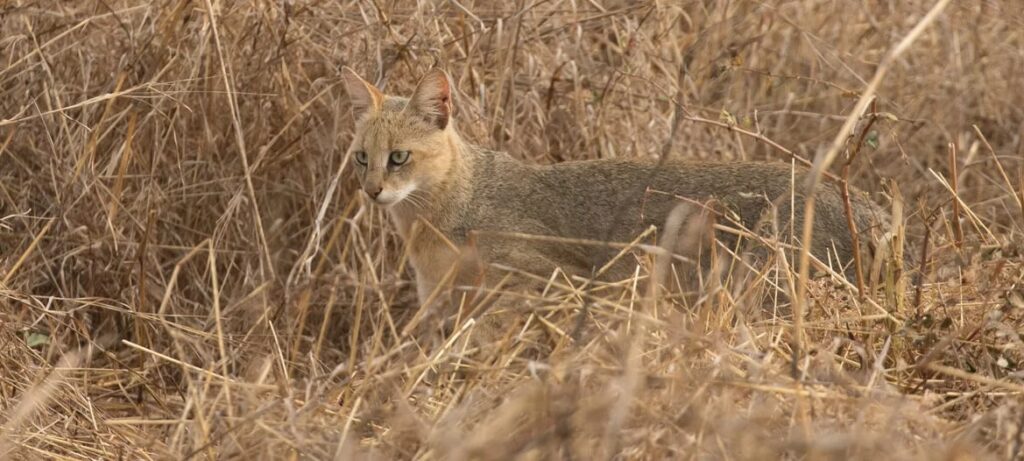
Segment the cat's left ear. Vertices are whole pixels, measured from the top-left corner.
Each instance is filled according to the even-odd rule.
[[[453,113],[452,90],[451,80],[447,73],[439,68],[434,68],[422,78],[410,99],[407,109],[419,116],[432,125],[440,129],[445,129],[449,124]]]

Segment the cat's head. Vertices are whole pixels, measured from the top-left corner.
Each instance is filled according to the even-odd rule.
[[[349,152],[363,191],[378,205],[391,206],[407,201],[416,202],[417,192],[425,192],[421,197],[429,198],[431,189],[443,181],[452,167],[452,157],[457,155],[452,120],[453,109],[451,80],[443,70],[433,69],[424,76],[410,97],[405,98],[386,95],[346,66],[343,70],[344,83],[351,102],[356,123],[354,136]]]

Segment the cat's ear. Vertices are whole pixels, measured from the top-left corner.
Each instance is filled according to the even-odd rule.
[[[354,71],[348,67],[342,68],[342,75],[344,80],[346,91],[349,97],[355,119],[358,120],[365,114],[369,112],[376,113],[380,111],[384,98],[383,93],[372,84],[364,80]]]
[[[439,68],[434,68],[423,77],[410,98],[407,110],[421,117],[426,121],[439,129],[443,129],[448,126],[453,112],[452,91],[451,81],[447,73]]]

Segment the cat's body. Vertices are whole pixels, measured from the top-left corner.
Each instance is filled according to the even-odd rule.
[[[410,250],[421,302],[426,300],[439,284],[464,285],[491,284],[503,274],[494,274],[493,263],[544,276],[556,268],[586,276],[604,265],[620,251],[601,242],[629,242],[651,225],[661,226],[671,209],[688,200],[696,209],[714,199],[722,224],[752,229],[772,218],[764,213],[774,209],[782,234],[792,223],[802,223],[803,201],[800,192],[806,171],[781,163],[749,162],[728,163],[613,159],[571,162],[547,166],[525,164],[504,153],[488,151],[463,142],[451,123],[450,81],[442,71],[428,74],[410,99],[387,97],[347,70],[348,90],[360,117],[352,147],[364,192],[386,207]],[[819,259],[845,266],[854,255],[843,200],[836,185],[825,183],[816,190],[815,229],[811,250]],[[859,232],[865,235],[887,217],[859,191],[851,190],[852,211]],[[625,258],[604,276],[608,279],[630,274],[636,259]],[[728,241],[734,241],[728,233],[718,233]]]

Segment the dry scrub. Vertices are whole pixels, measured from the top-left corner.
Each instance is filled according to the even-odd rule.
[[[853,110],[881,62],[934,5],[932,1],[473,1],[48,1],[12,0],[0,6],[0,458],[113,459],[211,458],[305,459],[1008,459],[1022,456],[1024,288],[1024,15],[1017,0],[952,1],[889,68],[863,115]],[[458,311],[449,322],[419,312],[400,243],[382,212],[361,197],[343,157],[353,124],[337,71],[348,64],[394,93],[404,93],[435,62],[449,70],[459,87],[458,123],[469,139],[534,163],[633,155],[810,162],[830,146],[848,116],[857,121],[829,171],[873,193],[880,205],[901,207],[908,251],[924,263],[865,281],[865,292],[832,276],[810,281],[800,319],[792,317],[798,262],[786,256],[752,268],[727,258],[687,296],[647,296],[652,259],[643,256],[635,279],[599,286],[555,273],[544,293],[507,293],[523,300],[516,312],[491,312],[505,326],[498,341],[474,341],[480,322]]]

